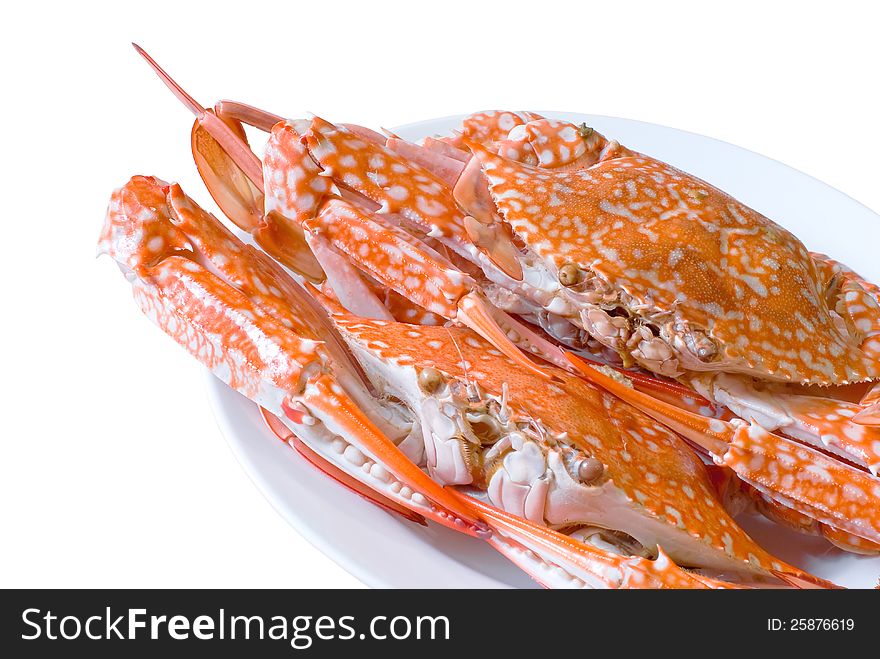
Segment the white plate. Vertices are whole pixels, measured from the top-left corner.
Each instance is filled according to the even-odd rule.
[[[384,512],[315,470],[263,426],[256,408],[252,403],[210,375],[207,387],[220,428],[246,472],[278,512],[314,545],[370,587],[532,587],[532,581],[480,541],[434,526],[424,528]],[[880,281],[880,262],[873,248],[880,243],[880,216],[835,189],[778,162],[724,142],[675,129],[624,119],[547,111],[544,115],[583,122],[629,147],[653,155],[711,182],[794,232],[813,250],[829,253],[874,281]],[[852,587],[874,587],[880,574],[880,558],[859,557],[835,550],[822,540],[794,534],[754,517],[740,520],[756,540],[783,559],[840,584]],[[393,130],[402,137],[412,140],[439,133],[447,134],[460,123],[460,116],[415,123]]]

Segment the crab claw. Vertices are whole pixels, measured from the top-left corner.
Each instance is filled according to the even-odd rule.
[[[446,182],[427,169],[407,160],[390,149],[359,136],[346,127],[334,124],[315,116],[303,136],[310,154],[340,189],[348,190],[371,202],[384,213],[397,214],[421,232],[436,238],[453,238],[461,240],[465,234],[462,214],[456,205]]]
[[[495,212],[495,205],[491,197],[487,183],[482,174],[480,162],[477,158],[471,158],[458,179],[453,190],[453,195],[458,204],[470,214],[465,219],[465,227],[468,237],[495,265],[512,279],[518,281],[523,280],[523,272],[516,247],[513,243],[509,228]]]
[[[250,148],[239,117],[251,123],[265,124],[278,118],[253,107],[227,101],[213,110],[204,108],[188,93],[141,48],[133,43],[135,48],[172,92],[196,117],[191,133],[191,142],[193,157],[199,173],[211,196],[226,216],[242,230],[253,235],[256,242],[280,262],[306,278],[315,281],[323,280],[323,272],[305,242],[302,230],[298,224],[281,221],[272,214],[272,208],[264,208],[263,164]]]
[[[414,512],[461,531],[477,535],[483,528],[470,511],[408,459],[384,430],[397,428],[369,393],[347,359],[339,356],[328,318],[313,308],[306,293],[270,260],[243,243],[175,186],[149,177],[136,177],[113,195],[99,243],[99,251],[111,255],[128,275],[137,301],[144,313],[223,381],[275,415],[315,451],[379,494]]]
[[[716,464],[731,468],[741,478],[772,500],[831,527],[874,543],[880,542],[880,479],[803,444],[769,433],[757,424],[706,418],[629,387],[623,382],[584,362],[574,355],[567,354],[566,358],[577,367],[585,379],[619,397],[680,434],[710,454]]]
[[[240,125],[236,128],[220,119],[216,114],[207,110],[190,95],[168,74],[158,64],[151,56],[138,45],[133,43],[135,49],[147,62],[174,95],[197,117],[197,121],[220,145],[224,152],[228,153],[231,159],[258,189],[262,190],[262,178],[260,161],[242,138],[243,134],[240,129]]]

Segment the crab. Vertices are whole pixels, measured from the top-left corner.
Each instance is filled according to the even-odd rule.
[[[246,244],[174,185],[153,177],[136,176],[112,195],[98,250],[113,257],[133,287],[135,302],[148,317],[226,383],[260,405],[274,432],[317,466],[373,502],[416,522],[430,521],[485,539],[545,585],[624,587],[832,586],[768,554],[742,531],[721,505],[703,466],[681,438],[625,402],[578,377],[559,370],[548,385],[543,375],[522,368],[471,330],[355,317],[311,285],[302,286],[258,249]],[[545,385],[545,397],[538,401],[531,392]]]
[[[858,488],[869,511],[877,503],[876,478],[880,452],[876,390],[850,386],[877,378],[878,322],[877,289],[835,261],[812,254],[791,234],[707,183],[604,138],[594,130],[525,113],[481,113],[466,120],[460,135],[413,144],[354,125],[336,125],[319,118],[290,121],[240,103],[220,102],[213,112],[202,108],[151,60],[168,86],[196,113],[194,150],[202,177],[223,210],[281,263],[318,284],[348,310],[366,317],[466,324],[521,367],[554,382],[560,377],[528,354],[603,384],[572,352],[611,364],[633,386],[617,387],[616,393],[673,427],[697,424],[701,438],[717,433],[718,424],[743,420],[752,428],[769,432],[790,449],[821,461],[831,454],[844,459],[825,483],[831,491]],[[875,516],[867,515],[855,527],[824,511],[831,502],[810,500],[793,506],[793,497],[806,495],[780,474],[774,458],[763,473],[739,472],[770,516],[802,530],[821,534],[845,549],[869,553],[880,549]],[[261,163],[242,139],[239,120],[271,132]],[[723,462],[718,445],[697,442],[705,459]],[[318,262],[320,275],[297,266],[311,258]],[[654,402],[672,404],[654,409],[635,394],[649,393]],[[293,238],[266,241],[265,235]],[[814,488],[808,496],[826,495]]]
[[[459,179],[456,198],[466,203],[488,190],[494,206],[492,222],[501,219],[525,245],[522,261],[538,260],[544,275],[555,272],[555,282],[542,288],[506,282],[539,309],[531,315],[561,344],[581,348],[572,328],[583,330],[623,362],[678,381],[762,430],[775,431],[844,460],[847,476],[864,482],[866,503],[876,502],[880,448],[874,389],[867,384],[880,377],[880,310],[877,287],[829,257],[809,252],[795,236],[713,186],[649,157],[632,152],[592,132],[584,139],[593,143],[568,163],[559,158],[534,165],[507,157],[515,154],[502,144],[495,149],[467,141],[479,164],[470,180]],[[876,531],[868,530],[852,540],[820,515],[817,525],[795,524],[824,534],[834,543],[855,551],[878,551]],[[572,326],[558,332],[563,323],[546,321],[550,315],[567,317]],[[869,479],[845,465],[849,462],[871,473]],[[857,487],[855,481],[839,480],[835,488]],[[575,127],[556,122],[556,134]]]

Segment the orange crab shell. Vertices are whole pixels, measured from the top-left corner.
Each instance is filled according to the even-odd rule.
[[[326,176],[331,176],[337,186],[352,190],[382,207],[384,212],[400,214],[422,230],[436,236],[461,236],[465,235],[464,216],[457,207],[445,182],[427,170],[406,160],[383,146],[365,140],[345,128],[315,117],[305,135],[305,140],[311,154],[323,169]]]
[[[528,112],[494,111],[484,111],[471,114],[463,120],[461,130],[462,137],[482,143],[499,141],[505,139],[514,127],[525,124],[530,120],[543,118],[539,115]]]
[[[594,273],[648,307],[677,314],[692,327],[705,330],[720,346],[720,368],[750,372],[771,379],[827,384],[839,384],[880,377],[880,362],[860,349],[861,338],[844,328],[824,297],[828,287],[810,254],[797,238],[762,215],[701,180],[647,156],[629,156],[602,161],[585,170],[551,172],[506,159],[478,145],[470,145],[481,163],[500,214],[538,255],[558,268],[569,262]]]
[[[682,440],[629,405],[560,370],[553,370],[560,382],[550,383],[517,366],[475,333],[465,328],[430,327],[363,319],[338,314],[333,317],[341,332],[380,358],[404,367],[434,368],[454,378],[478,383],[483,390],[501,396],[499,382],[506,382],[513,407],[526,416],[537,419],[554,432],[567,432],[571,441],[605,464],[607,474],[636,506],[642,506],[646,514],[678,527],[712,547],[765,570],[781,570],[780,564],[752,541],[722,508],[701,462]]]

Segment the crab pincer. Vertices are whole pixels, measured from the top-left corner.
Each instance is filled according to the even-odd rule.
[[[297,224],[267,217],[264,210],[263,164],[250,148],[240,117],[248,121],[271,125],[280,118],[244,104],[225,102],[211,109],[203,107],[156,62],[150,55],[136,44],[132,44],[168,88],[196,117],[191,130],[191,147],[194,160],[209,193],[226,216],[241,230],[253,235],[255,241],[282,264],[309,280],[316,281],[323,279],[323,272],[306,245],[301,227]]]
[[[243,243],[178,188],[154,178],[137,176],[113,194],[98,249],[115,259],[131,283],[136,301],[145,314],[222,380],[272,413],[312,450],[387,499],[425,517],[464,532],[479,534],[483,527],[470,510],[422,472],[381,428],[394,429],[393,414],[379,405],[344,359],[336,359],[332,342],[313,338],[326,334],[328,323],[301,289],[285,273]]]

